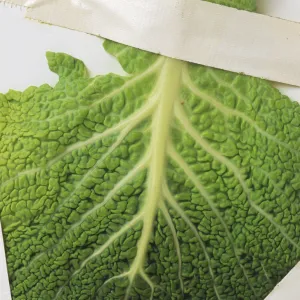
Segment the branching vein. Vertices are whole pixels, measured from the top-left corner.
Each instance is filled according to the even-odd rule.
[[[184,289],[182,277],[182,263],[180,246],[177,235],[175,226],[174,225],[172,219],[166,206],[164,202],[161,202],[160,204],[160,208],[163,215],[170,229],[172,234],[175,247],[178,259],[178,276],[182,293],[183,295]]]
[[[197,228],[194,225],[190,220],[183,210],[179,205],[172,195],[166,183],[163,183],[163,193],[165,197],[165,198],[169,204],[178,214],[185,222],[190,228],[194,234],[200,245],[202,249],[206,259],[208,266],[209,272],[213,282],[213,287],[216,295],[219,300],[221,299],[220,295],[215,284],[215,276],[213,270],[211,266],[211,262],[210,257],[207,251],[204,243],[198,232]]]
[[[251,126],[255,128],[257,132],[258,132],[269,140],[271,140],[275,143],[287,149],[293,153],[299,154],[299,151],[290,147],[289,145],[279,140],[274,136],[268,133],[257,125],[256,122],[240,111],[230,108],[224,105],[219,101],[205,92],[200,90],[193,82],[190,77],[186,68],[183,75],[183,80],[185,84],[191,92],[195,95],[199,97],[203,100],[213,105],[217,109],[225,115],[230,115],[238,117],[246,122]]]
[[[225,165],[228,169],[232,171],[240,183],[247,197],[247,199],[251,207],[255,209],[258,213],[267,219],[275,228],[281,232],[285,239],[298,249],[300,249],[299,244],[289,237],[285,230],[282,226],[275,222],[271,215],[266,212],[260,207],[254,203],[250,196],[251,194],[246,182],[244,181],[243,176],[238,168],[228,159],[220,153],[210,146],[208,142],[200,136],[196,129],[192,126],[187,118],[183,112],[176,106],[175,114],[180,121],[186,131],[197,143],[199,145],[207,152],[220,162]]]
[[[107,194],[103,201],[92,208],[82,215],[79,221],[73,224],[63,235],[52,248],[46,250],[44,253],[51,251],[57,247],[61,242],[64,238],[67,238],[67,235],[80,225],[86,220],[88,216],[92,215],[94,213],[102,207],[124,186],[129,182],[143,170],[144,170],[149,162],[149,156],[145,156],[124,178],[117,183],[111,191]],[[27,268],[29,267],[37,260],[43,255],[43,253],[39,253],[36,257],[32,259]],[[20,271],[21,269],[17,270]]]
[[[185,173],[188,177],[193,183],[198,190],[199,192],[204,198],[208,204],[219,220],[223,227],[229,240],[235,256],[238,263],[248,284],[252,291],[253,291],[255,295],[256,293],[249,279],[249,277],[245,269],[240,260],[239,256],[238,256],[236,247],[234,243],[234,240],[230,231],[227,225],[219,211],[212,200],[211,201],[211,197],[199,181],[196,175],[185,162],[179,154],[175,151],[174,147],[170,146],[172,147],[169,147],[169,152],[170,156]]]
[[[66,148],[65,151],[47,163],[46,168],[49,168],[57,162],[64,158],[67,155],[71,153],[76,150],[80,149],[101,140],[106,137],[111,136],[115,134],[121,130],[124,132],[119,135],[124,137],[135,127],[140,123],[150,116],[154,109],[156,104],[156,100],[155,97],[150,97],[148,103],[143,106],[143,107],[128,118],[124,120],[112,127],[107,129],[103,133],[99,133],[95,134],[90,138],[83,142],[78,142],[71,145]],[[6,186],[6,185],[22,176],[27,175],[32,175],[41,171],[43,169],[40,167],[27,170],[23,171],[19,173],[4,182],[0,185],[0,189]]]
[[[66,285],[70,282],[72,278],[82,270],[89,261],[96,257],[100,255],[113,244],[114,240],[115,241],[124,234],[131,228],[135,225],[137,224],[137,222],[141,220],[143,216],[143,213],[141,213],[136,216],[129,222],[123,226],[122,226],[120,230],[112,235],[110,237],[102,246],[91,255],[82,262],[78,270],[77,270],[70,276],[68,281],[59,289],[54,299],[57,299],[58,296]]]

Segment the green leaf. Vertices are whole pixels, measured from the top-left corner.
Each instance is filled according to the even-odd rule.
[[[29,88],[22,93],[13,91],[0,96],[0,214],[3,225],[11,287],[13,299],[263,299],[283,276],[299,261],[300,171],[300,107],[263,80],[166,58],[106,40],[104,45],[107,51],[118,58],[128,76],[108,75],[89,78],[85,66],[81,61],[62,53],[47,53],[50,68],[59,75],[59,81],[54,88],[47,85]],[[228,1],[219,3],[250,9],[255,1]]]

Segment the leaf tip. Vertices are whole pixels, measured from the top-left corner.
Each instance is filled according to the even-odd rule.
[[[88,72],[83,62],[80,60],[64,53],[54,52],[48,51],[46,52],[46,56],[48,63],[48,65],[51,71],[59,75],[60,79],[61,78],[71,77],[73,79],[80,78],[84,78],[88,77]]]

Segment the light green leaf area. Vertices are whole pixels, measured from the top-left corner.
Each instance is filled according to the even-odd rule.
[[[59,75],[59,81],[54,88],[47,85],[29,88],[23,92],[10,91],[0,95],[0,212],[6,246],[8,268],[13,298],[18,300],[87,299],[263,299],[277,283],[300,259],[300,107],[263,80],[170,59],[111,42],[107,40],[104,45],[107,51],[118,59],[128,76],[108,75],[91,78],[82,62],[65,54],[47,53],[50,69]]]

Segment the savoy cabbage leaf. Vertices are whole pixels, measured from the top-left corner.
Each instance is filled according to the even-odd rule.
[[[50,70],[59,74],[59,81],[54,88],[47,85],[29,88],[23,92],[9,91],[6,95],[0,94],[0,210],[6,244],[7,260],[13,299],[79,299],[262,299],[300,258],[300,201],[300,129],[300,107],[263,80],[166,58],[106,40],[104,47],[118,59],[128,76],[108,75],[91,78],[82,62],[65,54],[47,53]],[[246,1],[251,8],[254,1]],[[244,1],[226,1],[231,4]]]

